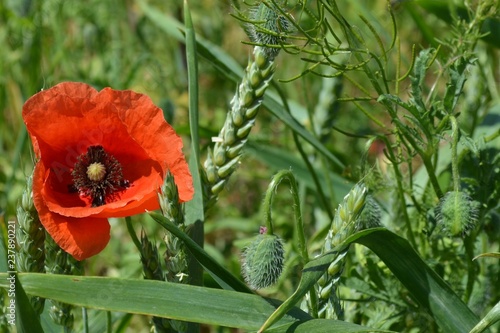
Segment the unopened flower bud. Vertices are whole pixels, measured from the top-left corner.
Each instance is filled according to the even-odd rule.
[[[243,258],[242,272],[246,281],[252,289],[260,289],[265,288],[275,283],[279,278],[282,272],[284,264],[284,251],[283,244],[280,238],[274,235],[264,234],[259,234],[256,238],[244,251]]]

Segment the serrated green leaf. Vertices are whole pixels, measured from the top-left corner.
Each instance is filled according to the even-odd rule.
[[[449,67],[449,75],[450,79],[446,86],[445,95],[443,99],[443,105],[447,113],[452,114],[457,104],[459,97],[461,96],[466,79],[465,70],[468,64],[468,62],[462,60],[458,60],[453,66]]]
[[[413,75],[411,75],[411,87],[412,95],[411,99],[421,115],[424,113],[426,109],[424,101],[422,94],[422,85],[424,81],[426,72],[428,67],[428,63],[432,56],[433,49],[425,49],[420,52],[416,58],[414,66]],[[419,119],[422,117],[416,117]]]
[[[407,2],[406,6],[419,6],[425,9],[426,11],[435,15],[440,19],[450,24],[453,22],[452,10],[454,10],[460,19],[464,19],[466,22],[470,20],[467,10],[464,5],[460,5],[456,2],[452,2],[448,0],[416,0]],[[500,18],[496,17],[486,19],[481,28],[482,39],[494,47],[500,48]],[[454,7],[449,7],[451,3]],[[422,18],[422,13],[418,15]],[[434,37],[434,34],[430,35]]]

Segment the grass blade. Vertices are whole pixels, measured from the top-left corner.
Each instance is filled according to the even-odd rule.
[[[24,273],[19,275],[19,280],[28,294],[55,300],[66,303],[90,308],[162,317],[185,321],[239,328],[246,330],[256,330],[265,319],[275,308],[280,303],[270,299],[265,299],[257,295],[217,289],[149,280],[75,276],[50,274]],[[298,320],[306,320],[311,319],[307,314],[295,308],[280,324],[290,324]],[[0,287],[8,288],[7,274],[0,272]],[[30,328],[27,332],[34,333],[43,331]],[[34,322],[32,317],[25,320],[27,324]]]

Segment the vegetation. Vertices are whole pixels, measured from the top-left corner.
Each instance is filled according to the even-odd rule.
[[[200,332],[266,331],[271,332],[500,332],[500,1],[492,0],[299,1],[259,0],[249,3],[238,1],[99,1],[25,0],[0,2],[0,224],[1,228],[0,291],[0,331],[44,332]],[[96,88],[129,89],[150,96],[184,141],[184,153],[188,156],[195,187],[195,199],[181,204],[172,175],[168,174],[159,194],[161,210],[131,217],[110,219],[112,239],[103,252],[81,262],[75,260],[44,234],[30,195],[35,154],[20,113],[25,101],[35,93],[64,81],[82,81]],[[8,277],[17,270],[15,327],[9,321],[10,284]],[[17,246],[10,242],[9,231],[15,219]],[[10,250],[15,250],[17,267],[10,267]]]

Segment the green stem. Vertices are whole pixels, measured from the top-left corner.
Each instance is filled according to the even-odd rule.
[[[85,333],[89,333],[88,316],[87,309],[84,307],[82,307],[82,313],[83,331]]]
[[[452,175],[453,179],[454,191],[456,192],[460,191],[460,177],[458,167],[458,162],[457,149],[459,138],[460,133],[457,121],[454,116],[450,116],[450,120],[452,129],[452,142],[451,153]]]
[[[435,173],[435,169],[430,158],[427,154],[423,154],[425,155],[420,155],[428,174],[429,178],[430,181],[438,198],[440,198],[444,195],[441,189]]]
[[[292,130],[293,139],[296,146],[309,172],[312,177],[318,194],[320,199],[320,203],[322,204],[330,219],[333,219],[333,215],[332,210],[326,197],[324,193],[316,171],[312,165],[299,140],[298,136],[296,132]],[[291,111],[289,106],[288,101],[282,90],[275,84],[273,84],[274,88],[275,88],[281,98],[286,111],[291,115]]]
[[[467,275],[467,281],[466,288],[464,294],[464,302],[467,304],[471,296],[473,291],[474,285],[477,275],[476,265],[473,260],[474,256],[474,243],[476,239],[476,234],[477,233],[473,232],[469,235],[464,238],[464,244],[466,256],[468,274]]]
[[[398,195],[400,199],[401,210],[403,214],[405,222],[407,228],[408,238],[413,247],[417,249],[417,245],[407,210],[405,196],[403,187],[402,182],[402,176],[396,162],[396,158],[392,149],[389,148],[386,150],[389,155],[389,158],[393,167],[397,184],[397,189]],[[390,147],[390,143],[386,136],[380,138],[385,141],[386,147]]]
[[[295,218],[295,224],[298,238],[299,250],[305,265],[309,260],[309,259],[305,237],[304,228],[300,205],[299,193],[296,181],[293,173],[289,170],[282,170],[274,175],[266,193],[263,205],[266,216],[266,220],[267,234],[273,234],[272,216],[271,209],[273,197],[281,181],[286,179],[290,184],[291,193],[294,203],[293,205]]]
[[[398,119],[394,119],[400,132],[409,143],[412,147],[422,159],[422,161],[427,172],[431,183],[438,198],[442,198],[443,194],[436,176],[435,169],[431,159],[433,155],[434,147],[432,147],[432,143],[430,140],[430,136],[428,136],[429,141],[428,142],[427,151],[422,150],[418,142],[415,141],[411,132],[408,132],[403,124]]]
[[[497,131],[490,135],[485,137],[484,139],[485,143],[491,142],[492,141],[499,137],[500,137],[500,127]]]

